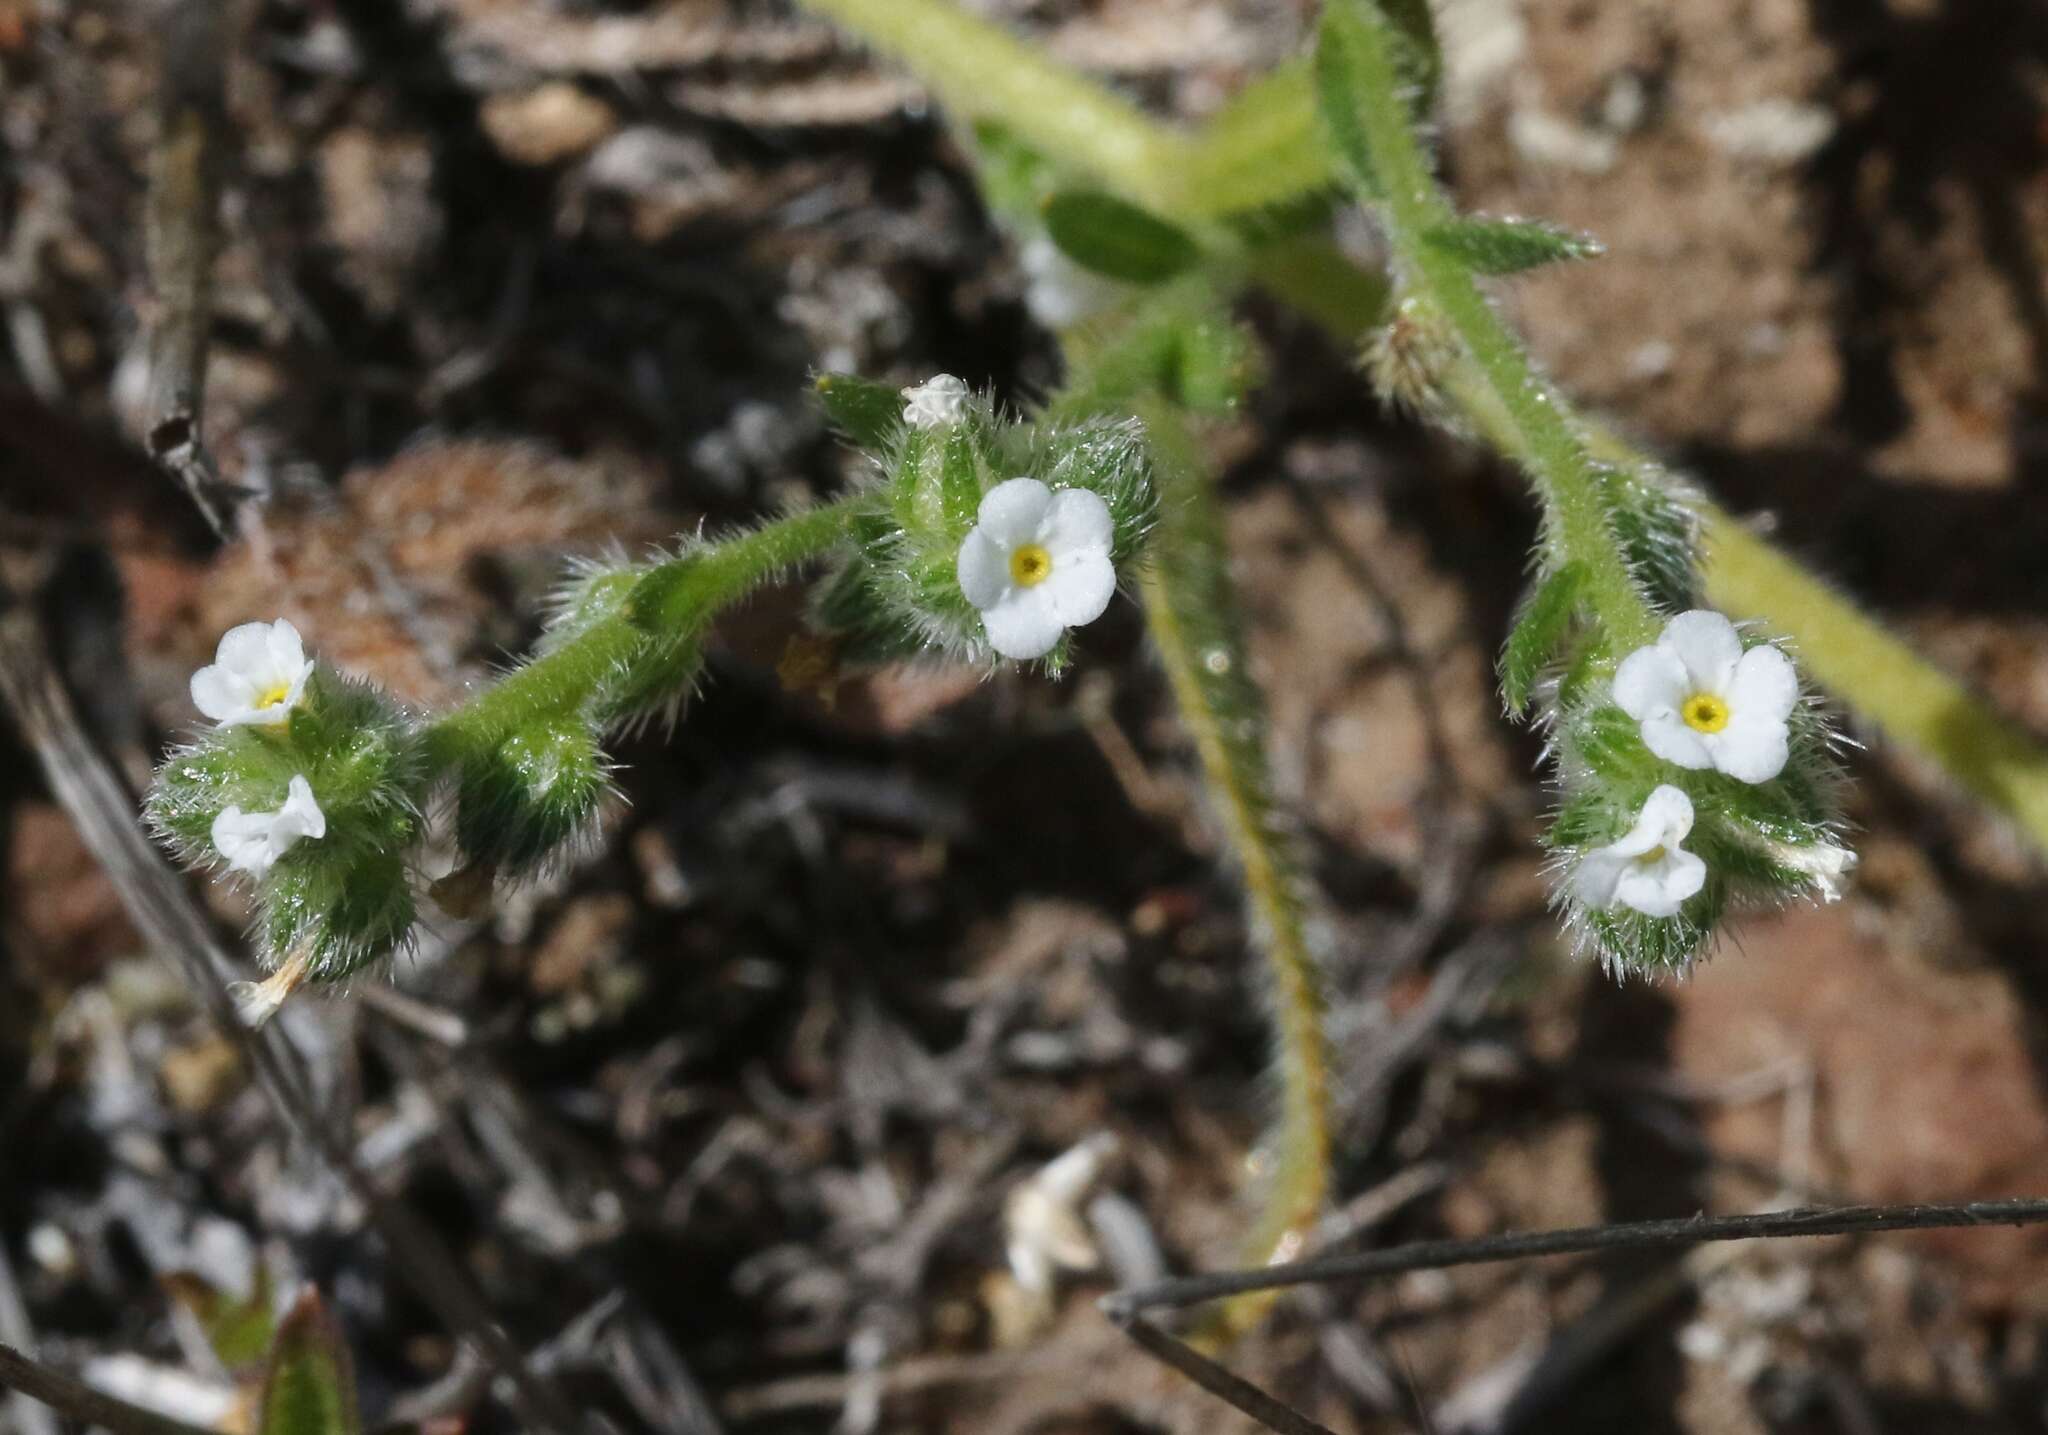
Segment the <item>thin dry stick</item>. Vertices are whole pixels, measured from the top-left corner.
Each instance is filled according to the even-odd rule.
[[[144,231],[152,294],[149,343],[150,378],[145,445],[150,458],[183,487],[216,533],[225,537],[238,491],[222,479],[203,439],[203,400],[213,307],[213,268],[219,245],[218,215],[227,121],[223,99],[223,53],[226,40],[225,5],[216,0],[181,0],[168,14],[161,52],[161,128],[153,160]]]
[[[35,1346],[35,1335],[8,1258],[4,1241],[0,1241],[0,1344],[26,1349]],[[11,1416],[17,1435],[61,1435],[56,1418],[40,1404],[18,1395],[0,1403],[0,1415]]]
[[[144,835],[136,818],[138,803],[87,731],[47,658],[41,632],[26,604],[0,609],[0,699],[39,758],[48,785],[113,883],[126,911],[152,947],[171,954],[223,1033],[236,1045],[287,1126],[318,1149],[364,1203],[400,1272],[448,1329],[471,1341],[496,1374],[510,1382],[515,1410],[530,1431],[568,1432],[579,1427],[577,1415],[560,1392],[533,1372],[452,1257],[403,1205],[384,1194],[355,1161],[346,1133],[320,1111],[294,1053],[275,1030],[252,1031],[238,1018],[224,978],[234,969],[188,889]]]
[[[2048,1224],[2048,1199],[2037,1198],[1947,1205],[1914,1205],[1805,1208],[1730,1217],[1697,1217],[1501,1235],[1465,1240],[1425,1241],[1392,1248],[1318,1258],[1264,1268],[1173,1279],[1110,1294],[1101,1301],[1103,1312],[1122,1325],[1142,1310],[1183,1307],[1253,1291],[1273,1290],[1336,1280],[1376,1278],[1418,1270],[1617,1249],[1640,1249],[1759,1238],[1808,1237],[1921,1229]]]
[[[1138,1316],[1117,1321],[1120,1327],[1141,1349],[1205,1390],[1279,1435],[1335,1435],[1329,1428],[1311,1420],[1203,1354]]]
[[[9,1346],[0,1343],[0,1390],[12,1390],[48,1406],[69,1419],[124,1435],[218,1435],[215,1431],[173,1419],[102,1393],[78,1381],[45,1366]]]

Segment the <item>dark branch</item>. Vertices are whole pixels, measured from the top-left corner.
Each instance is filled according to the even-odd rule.
[[[1116,1323],[1127,1326],[1141,1310],[1188,1306],[1243,1293],[1341,1280],[1378,1278],[1416,1270],[1609,1250],[1680,1246],[1758,1238],[1810,1237],[1923,1229],[2048,1223],[2048,1198],[1962,1204],[1808,1208],[1730,1217],[1699,1217],[1417,1243],[1381,1250],[1329,1256],[1263,1268],[1173,1279],[1104,1296],[1101,1309]]]
[[[1302,1415],[1183,1342],[1139,1317],[1117,1322],[1124,1333],[1149,1354],[1215,1396],[1280,1435],[1335,1435],[1330,1429]]]
[[[213,308],[213,268],[218,249],[222,157],[227,130],[223,93],[223,57],[227,36],[224,5],[215,0],[181,0],[168,13],[161,54],[161,130],[153,160],[145,232],[153,301],[149,317],[150,382],[144,443],[152,460],[183,486],[215,532],[225,538],[237,490],[222,479],[203,439],[204,388]]]
[[[68,1376],[40,1364],[10,1346],[0,1345],[0,1389],[10,1389],[47,1405],[69,1419],[106,1429],[118,1435],[218,1435],[209,1429],[179,1421],[101,1393]]]

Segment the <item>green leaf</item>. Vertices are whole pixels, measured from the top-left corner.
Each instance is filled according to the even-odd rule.
[[[1094,191],[1070,191],[1052,195],[1041,211],[1051,237],[1061,250],[1083,267],[1108,277],[1137,284],[1159,284],[1194,267],[1202,257],[1199,245],[1184,229],[1113,196]]]
[[[973,135],[978,160],[977,171],[981,189],[991,211],[1025,221],[1036,212],[1053,185],[1053,167],[1044,155],[999,121],[984,119],[974,122]]]
[[[1508,637],[1500,659],[1500,672],[1504,699],[1511,714],[1518,718],[1526,713],[1536,681],[1563,646],[1582,597],[1585,575],[1582,564],[1568,563],[1541,580],[1523,606]]]
[[[258,1425],[259,1435],[360,1435],[361,1426],[350,1358],[339,1331],[314,1292],[309,1289],[296,1303],[278,1330],[263,1391]]]
[[[1635,575],[1655,605],[1668,612],[1684,611],[1696,605],[1698,589],[1696,517],[1673,480],[1645,465],[1627,469],[1599,464],[1593,470],[1616,535]]]
[[[1477,272],[1494,276],[1518,273],[1550,263],[1591,258],[1604,253],[1604,246],[1593,237],[1534,221],[1479,219],[1462,219],[1428,229],[1422,235],[1423,244]]]
[[[267,1264],[258,1262],[249,1296],[245,1300],[216,1288],[199,1275],[188,1271],[173,1272],[163,1279],[169,1294],[199,1322],[208,1344],[224,1367],[232,1371],[261,1364],[274,1338],[276,1323],[272,1308],[273,1289]]]
[[[1436,37],[1430,0],[1379,0],[1380,9],[1392,23],[1397,39],[1397,55],[1406,79],[1415,91],[1413,107],[1418,120],[1426,120],[1433,106],[1442,72],[1441,50]]]
[[[1330,0],[1324,7],[1315,57],[1315,80],[1324,126],[1340,170],[1365,196],[1373,196],[1379,192],[1363,110],[1366,102],[1361,56],[1375,41],[1363,28],[1372,23],[1356,0]]]
[[[814,378],[814,390],[834,427],[854,443],[868,449],[882,449],[892,442],[902,429],[905,401],[899,388],[847,374],[821,373]]]
[[[1336,192],[1328,188],[1319,188],[1273,203],[1234,212],[1223,217],[1223,221],[1248,246],[1256,247],[1274,244],[1307,234],[1327,232],[1336,204]]]

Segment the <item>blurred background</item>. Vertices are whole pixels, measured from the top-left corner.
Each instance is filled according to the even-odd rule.
[[[954,138],[914,82],[777,0],[251,0],[225,16],[224,206],[205,438],[238,502],[225,543],[152,461],[145,188],[164,127],[159,5],[0,0],[0,558],[14,675],[45,658],[77,712],[0,725],[0,1340],[196,1425],[247,1423],[246,1389],[201,1333],[221,1300],[317,1284],[353,1353],[367,1419],[521,1428],[362,1196],[285,1126],[172,962],[142,932],[36,761],[82,731],[133,785],[193,717],[184,684],[228,625],[288,616],[323,657],[423,704],[447,704],[527,644],[564,555],[642,545],[839,488],[858,470],[808,396],[818,368],[906,383],[946,370],[1021,404],[1058,383],[1058,356]],[[567,1401],[624,1429],[1080,1435],[1249,1428],[1122,1340],[1092,1303],[1121,1280],[1227,1264],[1249,1216],[1242,1187],[1268,1107],[1260,974],[1186,748],[1131,604],[1088,629],[1067,682],[912,668],[831,680],[790,659],[801,592],[769,593],[722,629],[707,688],[675,729],[622,743],[624,796],[597,851],[473,921],[442,918],[385,983],[286,1010],[321,1120]],[[1810,1202],[1974,1199],[2048,1192],[2047,931],[2037,854],[1877,738],[1852,764],[1863,865],[1846,901],[1744,925],[1688,981],[1621,985],[1573,960],[1544,904],[1535,736],[1501,719],[1491,671],[1534,526],[1516,475],[1444,437],[1383,415],[1339,350],[1290,314],[1254,304],[1271,380],[1216,440],[1279,777],[1331,916],[1333,1032],[1342,1068],[1338,1234],[1370,1243]],[[2048,716],[2048,9],[2008,0],[1437,0],[1449,66],[1441,154],[1463,203],[1594,232],[1608,256],[1518,282],[1508,304],[1562,385],[1757,522],[2039,733]],[[1291,1296],[1230,1363],[1336,1429],[1993,1435],[2048,1427],[2048,1233],[1996,1229],[1459,1270]],[[975,5],[1167,115],[1197,118],[1306,44],[1308,0],[985,0]],[[1082,1143],[1100,1169],[1057,1220],[1016,1197],[1048,1161]],[[1085,1266],[1021,1284],[1011,1248],[1036,1241]],[[57,1430],[19,1401],[0,1429]],[[244,914],[206,892],[224,938]]]

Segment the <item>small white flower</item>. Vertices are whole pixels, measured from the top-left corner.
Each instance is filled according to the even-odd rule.
[[[190,683],[191,698],[202,713],[224,725],[284,723],[301,698],[315,665],[305,654],[300,634],[290,622],[281,619],[273,623],[252,622],[228,630],[219,643],[214,663],[195,672]]]
[[[1772,857],[1782,865],[1805,877],[1823,902],[1833,903],[1841,899],[1844,880],[1857,864],[1857,855],[1852,851],[1832,843],[1823,842],[1807,845],[1772,843],[1769,849]]]
[[[903,389],[902,395],[906,402],[902,417],[905,423],[915,429],[929,430],[956,423],[963,417],[970,392],[966,382],[950,374],[938,374],[921,385]]]
[[[1111,554],[1114,526],[1107,504],[1096,493],[1076,488],[1055,492],[1034,478],[1015,478],[990,489],[980,504],[977,525],[960,548],[955,571],[964,595],[981,613],[990,644],[1003,656],[1026,661],[1051,651],[1066,629],[1091,622],[1104,612],[1117,585]]]
[[[1707,875],[1704,860],[1680,846],[1694,823],[1694,809],[1685,792],[1671,785],[1660,785],[1649,795],[1629,832],[1615,843],[1584,856],[1572,878],[1577,896],[1589,906],[1600,910],[1620,904],[1653,918],[1675,916],[1684,902],[1702,890]]]
[[[1004,1205],[1006,1256],[1019,1286],[1034,1295],[1050,1296],[1058,1270],[1090,1271],[1098,1265],[1099,1256],[1080,1209],[1081,1200],[1097,1182],[1107,1161],[1116,1154],[1119,1144],[1115,1135],[1101,1131],[1063,1153],[1015,1188]]]
[[[302,838],[324,838],[327,822],[304,775],[296,775],[290,781],[286,801],[278,811],[246,813],[238,806],[229,806],[216,817],[210,833],[215,847],[228,862],[229,871],[245,871],[260,876]]]
[[[1632,652],[1617,669],[1613,687],[1615,702],[1639,723],[1643,741],[1655,755],[1689,770],[1713,768],[1747,783],[1761,783],[1776,777],[1787,763],[1789,744],[1788,718],[1799,701],[1798,678],[1790,658],[1767,644],[1745,650],[1732,623],[1719,613],[1696,609],[1673,617],[1654,644]]]

